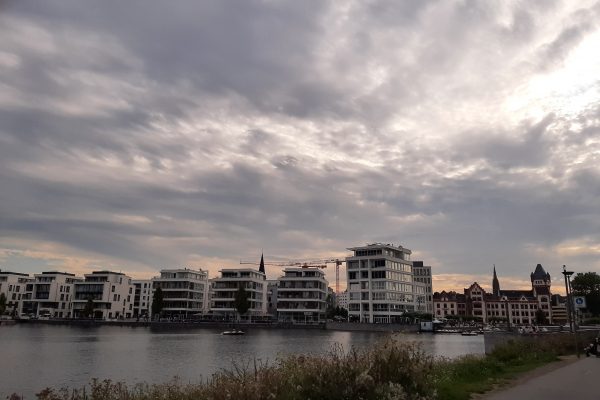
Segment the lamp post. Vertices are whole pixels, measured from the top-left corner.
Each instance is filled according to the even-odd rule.
[[[567,297],[567,308],[570,328],[570,332],[574,334],[575,346],[578,359],[580,357],[578,341],[576,328],[575,323],[573,320],[574,307],[571,290],[570,278],[574,272],[572,271],[567,271],[565,265],[563,265],[563,274],[565,278],[565,282]]]
[[[575,272],[571,271],[567,271],[565,265],[563,265],[563,270],[562,274],[564,275],[566,292],[567,302],[567,312],[570,330],[570,332],[574,332],[573,313],[573,308],[570,289],[570,277]]]
[[[507,321],[507,331],[510,331],[510,319],[509,308],[509,304],[508,297],[505,301],[505,310]]]

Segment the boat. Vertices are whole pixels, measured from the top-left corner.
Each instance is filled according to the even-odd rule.
[[[448,334],[453,334],[460,333],[460,330],[458,329],[454,329],[440,328],[442,329],[437,329],[434,331],[435,333]]]
[[[478,332],[476,331],[465,331],[461,332],[461,335],[464,336],[477,336],[478,334]]]
[[[232,330],[225,331],[220,334],[222,335],[244,335],[245,333],[244,331],[236,329],[232,329]]]

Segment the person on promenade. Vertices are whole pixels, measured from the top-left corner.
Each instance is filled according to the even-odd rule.
[[[585,348],[586,353],[586,357],[589,357],[591,353],[597,357],[600,357],[600,355],[598,352],[598,347],[600,339],[599,337],[596,337],[592,343]]]

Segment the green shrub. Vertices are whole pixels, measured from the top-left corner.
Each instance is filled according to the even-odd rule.
[[[468,399],[471,393],[483,392],[518,373],[557,359],[558,355],[574,353],[576,348],[574,335],[566,333],[513,339],[499,345],[487,356],[467,356],[452,360],[441,358],[436,359],[426,354],[420,346],[391,339],[377,344],[372,349],[359,351],[355,349],[346,352],[340,347],[333,348],[328,354],[318,356],[292,355],[282,358],[271,364],[244,363],[234,365],[231,369],[218,372],[206,381],[194,384],[185,384],[176,379],[166,383],[150,385],[146,383],[130,386],[121,382],[93,380],[88,386],[80,389],[45,389],[37,395],[39,400],[251,400],[265,399],[292,400],[317,399],[387,399],[391,400],[432,399]],[[595,336],[595,332],[579,335],[579,349]]]

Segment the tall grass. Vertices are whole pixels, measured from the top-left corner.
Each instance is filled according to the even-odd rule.
[[[195,384],[183,383],[175,379],[169,383],[128,385],[121,382],[93,380],[88,386],[78,389],[45,389],[37,395],[39,400],[236,400],[280,399],[285,400],[326,399],[387,399],[391,400],[434,399],[468,399],[471,393],[484,391],[516,373],[556,360],[558,355],[573,353],[575,346],[571,335],[549,335],[544,337],[513,340],[498,346],[489,356],[467,356],[454,360],[436,359],[425,353],[420,346],[396,341],[392,339],[379,343],[369,350],[355,350],[345,351],[338,346],[325,355],[317,356],[292,355],[282,358],[271,364],[258,364],[254,363],[238,364],[229,370],[216,373],[207,381]]]

